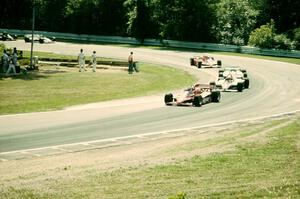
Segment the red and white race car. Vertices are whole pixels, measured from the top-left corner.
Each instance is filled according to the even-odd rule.
[[[209,84],[195,84],[195,85],[184,90],[176,95],[174,95],[171,93],[166,94],[164,98],[164,101],[166,105],[189,106],[190,105],[192,106],[199,107],[205,104],[212,102],[219,102],[221,97],[220,91],[216,90],[215,87],[215,83],[213,82]]]
[[[221,60],[215,60],[215,58],[210,56],[204,55],[202,56],[195,56],[192,58],[190,58],[190,64],[193,66],[195,66],[199,68],[202,68],[203,66],[213,68],[211,67],[215,67],[220,68],[222,64]]]

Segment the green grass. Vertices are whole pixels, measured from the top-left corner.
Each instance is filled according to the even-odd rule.
[[[141,63],[139,65],[141,72],[128,75],[126,71],[115,71],[107,72],[99,70],[97,73],[92,73],[90,68],[87,73],[79,73],[77,69],[68,68],[42,67],[40,71],[14,77],[0,78],[0,114],[5,114],[62,109],[63,107],[94,102],[105,101],[115,99],[128,98],[132,97],[149,95],[183,87],[191,84],[196,80],[192,76],[180,70],[167,67]]]
[[[33,182],[46,175],[44,172],[39,175],[22,177],[13,180],[19,180],[23,182],[21,187],[7,187],[0,190],[0,194],[4,198],[107,198],[170,198],[176,195],[190,199],[195,198],[300,198],[300,149],[299,144],[300,126],[298,122],[291,123],[272,131],[267,135],[266,142],[251,142],[243,143],[236,141],[235,146],[235,150],[203,156],[196,155],[174,163],[168,163],[151,166],[152,165],[143,165],[136,167],[122,168],[104,171],[91,168],[82,173],[83,177],[64,178],[64,175],[68,175],[68,171],[63,175],[60,170],[60,176],[48,176],[46,181]],[[33,183],[26,183],[27,180]]]

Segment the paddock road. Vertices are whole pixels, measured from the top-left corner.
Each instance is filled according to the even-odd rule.
[[[220,55],[213,55],[217,59],[221,59],[224,66],[229,65],[239,65],[247,69],[250,77],[250,88],[241,93],[222,93],[221,103],[212,103],[199,108],[193,107],[166,107],[163,102],[163,93],[153,96],[149,96],[69,107],[64,110],[56,111],[0,116],[0,153],[7,153],[15,151],[76,143],[89,142],[95,140],[115,138],[182,129],[233,121],[253,119],[300,110],[300,66],[292,64],[249,58]],[[198,53],[180,51],[158,50],[147,48],[115,46],[105,45],[79,44],[57,42],[52,44],[35,44],[33,50],[66,54],[77,55],[80,48],[83,48],[87,56],[92,54],[93,49],[97,51],[97,56],[126,59],[130,51],[134,51],[135,60],[161,64],[182,69],[196,75],[201,83],[207,83],[216,78],[217,69],[199,69],[189,66],[189,58]],[[20,50],[30,50],[30,44],[20,41],[4,42],[7,47],[16,47]]]

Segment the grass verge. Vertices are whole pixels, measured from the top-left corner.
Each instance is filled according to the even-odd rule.
[[[195,155],[171,162],[164,161],[153,164],[142,163],[137,166],[117,166],[113,169],[104,170],[91,167],[86,167],[79,172],[78,168],[69,166],[52,170],[35,171],[31,174],[17,176],[3,184],[0,189],[0,195],[4,198],[125,198],[185,198],[189,199],[198,198],[298,198],[300,194],[300,147],[299,143],[300,129],[299,119],[288,123],[284,120],[256,126],[247,127],[251,134],[235,131],[236,138],[230,133],[224,135],[223,144],[234,144],[234,148],[226,151],[204,155]],[[263,138],[265,142],[256,142],[262,138],[257,136],[257,140],[239,141],[247,135],[251,136],[269,130]],[[167,159],[165,150],[160,150],[159,154],[163,160]],[[204,149],[200,146],[193,145],[194,150]],[[214,146],[218,148],[222,136],[218,137],[218,143]],[[177,153],[182,153],[182,148],[176,147]],[[256,129],[251,132],[251,128]],[[203,142],[208,141],[204,138]]]
[[[117,99],[134,97],[154,94],[166,91],[170,89],[176,89],[187,85],[191,85],[196,79],[190,75],[179,70],[168,67],[161,66],[143,63],[139,64],[141,72],[129,76],[125,70],[99,70],[95,73],[91,73],[91,69],[87,72],[83,73],[79,73],[77,68],[71,68],[51,66],[46,66],[40,67],[40,71],[31,72],[26,75],[22,75],[14,77],[0,78],[0,94],[1,98],[0,109],[0,114],[6,114],[53,110],[60,109],[67,106]]]

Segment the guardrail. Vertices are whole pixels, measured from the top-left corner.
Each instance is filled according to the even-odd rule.
[[[248,54],[263,55],[285,57],[300,58],[300,51],[296,51],[294,50],[290,51],[286,50],[268,49],[263,49],[254,47],[219,44],[209,43],[191,42],[168,40],[145,39],[143,43],[144,45],[163,46],[180,48],[197,49],[218,51],[229,52],[236,52]],[[141,43],[140,41],[134,38],[129,37],[111,36],[102,36],[82,34],[62,33],[55,32],[35,31],[35,34],[42,34],[48,37],[55,37],[58,39],[74,41],[95,42],[116,43],[129,44],[140,45]],[[15,34],[20,35],[31,34],[30,30],[3,29],[2,29],[0,29],[0,33],[5,31],[10,34]]]

